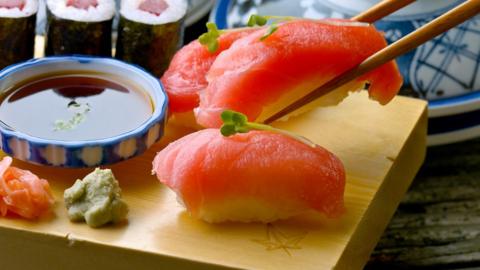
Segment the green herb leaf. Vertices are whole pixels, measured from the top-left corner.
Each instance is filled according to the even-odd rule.
[[[221,118],[224,124],[222,126],[220,132],[221,130],[222,135],[226,136],[230,136],[235,134],[238,133],[245,133],[251,130],[248,120],[247,116],[241,113],[231,110],[226,110],[221,113]]]
[[[235,126],[231,124],[225,124],[221,127],[220,131],[222,135],[226,137],[236,134]]]
[[[216,24],[212,22],[208,22],[206,25],[207,29],[207,32],[199,36],[198,40],[202,45],[206,46],[209,52],[211,53],[215,53],[218,49],[219,47],[218,38],[224,31],[218,29],[217,25]]]
[[[238,126],[243,126],[247,124],[248,120],[247,116],[243,114],[239,113],[233,113],[232,118],[233,123]]]
[[[247,26],[251,27],[258,26],[262,26],[266,25],[269,20],[272,20],[272,24],[267,28],[266,32],[260,39],[262,42],[278,30],[278,23],[281,22],[290,20],[295,19],[295,17],[287,16],[262,16],[254,14],[252,15],[251,15],[247,23]]]
[[[266,32],[260,39],[262,41],[263,41],[273,34],[275,32],[278,30],[278,26],[275,24],[271,24],[273,25],[270,25]]]
[[[268,22],[268,18],[267,16],[263,16],[254,14],[252,15],[251,15],[247,23],[247,26],[251,27],[258,26],[263,26]]]
[[[220,129],[221,134],[226,137],[234,135],[238,133],[246,133],[252,130],[261,130],[274,132],[282,134],[288,136],[308,145],[312,147],[316,147],[316,144],[305,138],[287,131],[275,128],[268,125],[263,124],[259,123],[249,122],[247,116],[239,112],[231,110],[226,110],[222,112],[221,117],[223,124]]]
[[[229,110],[226,110],[221,113],[221,118],[223,122],[227,124],[228,122],[228,124],[233,123],[233,115],[237,112]]]

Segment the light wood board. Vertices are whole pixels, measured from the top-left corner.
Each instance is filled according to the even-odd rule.
[[[93,230],[83,223],[71,223],[67,218],[62,198],[63,190],[71,185],[75,179],[83,177],[90,170],[68,169],[36,166],[17,161],[15,165],[28,169],[49,180],[57,200],[52,216],[34,222],[11,218],[0,218],[0,257],[1,269],[149,269],[162,269],[183,268],[187,269],[234,268],[261,269],[361,269],[366,262],[371,252],[424,159],[425,152],[427,115],[425,102],[408,98],[398,97],[385,107],[369,100],[365,93],[352,95],[338,106],[319,109],[276,125],[305,136],[335,153],[345,164],[347,175],[345,198],[347,213],[338,220],[330,220],[315,214],[309,214],[271,224],[243,224],[235,223],[212,225],[191,218],[177,202],[174,193],[159,183],[151,173],[151,162],[155,154],[169,139],[180,134],[170,129],[168,137],[142,156],[110,167],[119,179],[125,200],[131,206],[127,223]]]

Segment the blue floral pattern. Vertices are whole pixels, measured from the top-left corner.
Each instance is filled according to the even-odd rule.
[[[477,80],[480,50],[480,26],[477,18],[475,18],[442,35],[413,51],[399,58],[397,62],[405,80],[405,88],[404,93],[429,100],[433,100],[451,97],[475,91],[480,89],[480,84]],[[288,15],[312,18],[324,18],[328,17],[341,18],[351,17],[351,11],[340,10],[332,1],[309,0],[292,1],[288,0],[232,0],[227,21],[228,27],[237,27],[245,25],[250,15],[255,13],[270,14],[274,11],[276,15]],[[393,19],[386,19],[376,23],[377,28],[384,31],[388,42],[394,42],[423,25],[445,11],[445,5],[419,15],[415,18],[410,16],[397,16]],[[452,6],[457,4],[462,1],[456,1]]]

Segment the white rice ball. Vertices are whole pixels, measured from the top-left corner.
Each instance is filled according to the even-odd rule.
[[[71,6],[67,6],[67,0],[47,0],[47,6],[50,11],[56,16],[60,18],[70,20],[82,22],[97,22],[106,21],[112,19],[115,14],[115,4],[114,0],[98,0],[98,5],[95,7],[90,7],[87,9],[81,9]]]
[[[28,17],[34,14],[38,11],[38,0],[26,0],[26,3],[23,9],[21,10],[18,8],[0,8],[0,17],[13,18],[15,18]]]
[[[160,24],[164,24],[172,22],[176,22],[182,19],[186,14],[188,5],[186,0],[164,0],[168,4],[168,8],[158,16],[145,11],[139,9],[140,4],[146,0],[122,0],[121,4],[120,13],[122,16],[131,21],[154,25]]]

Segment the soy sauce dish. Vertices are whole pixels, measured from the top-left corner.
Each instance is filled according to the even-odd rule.
[[[168,103],[166,94],[159,80],[140,68],[114,59],[71,56],[66,57],[50,57],[32,60],[9,67],[0,72],[0,147],[6,153],[18,159],[37,164],[66,167],[89,167],[118,162],[133,157],[142,153],[162,137],[165,123]]]

